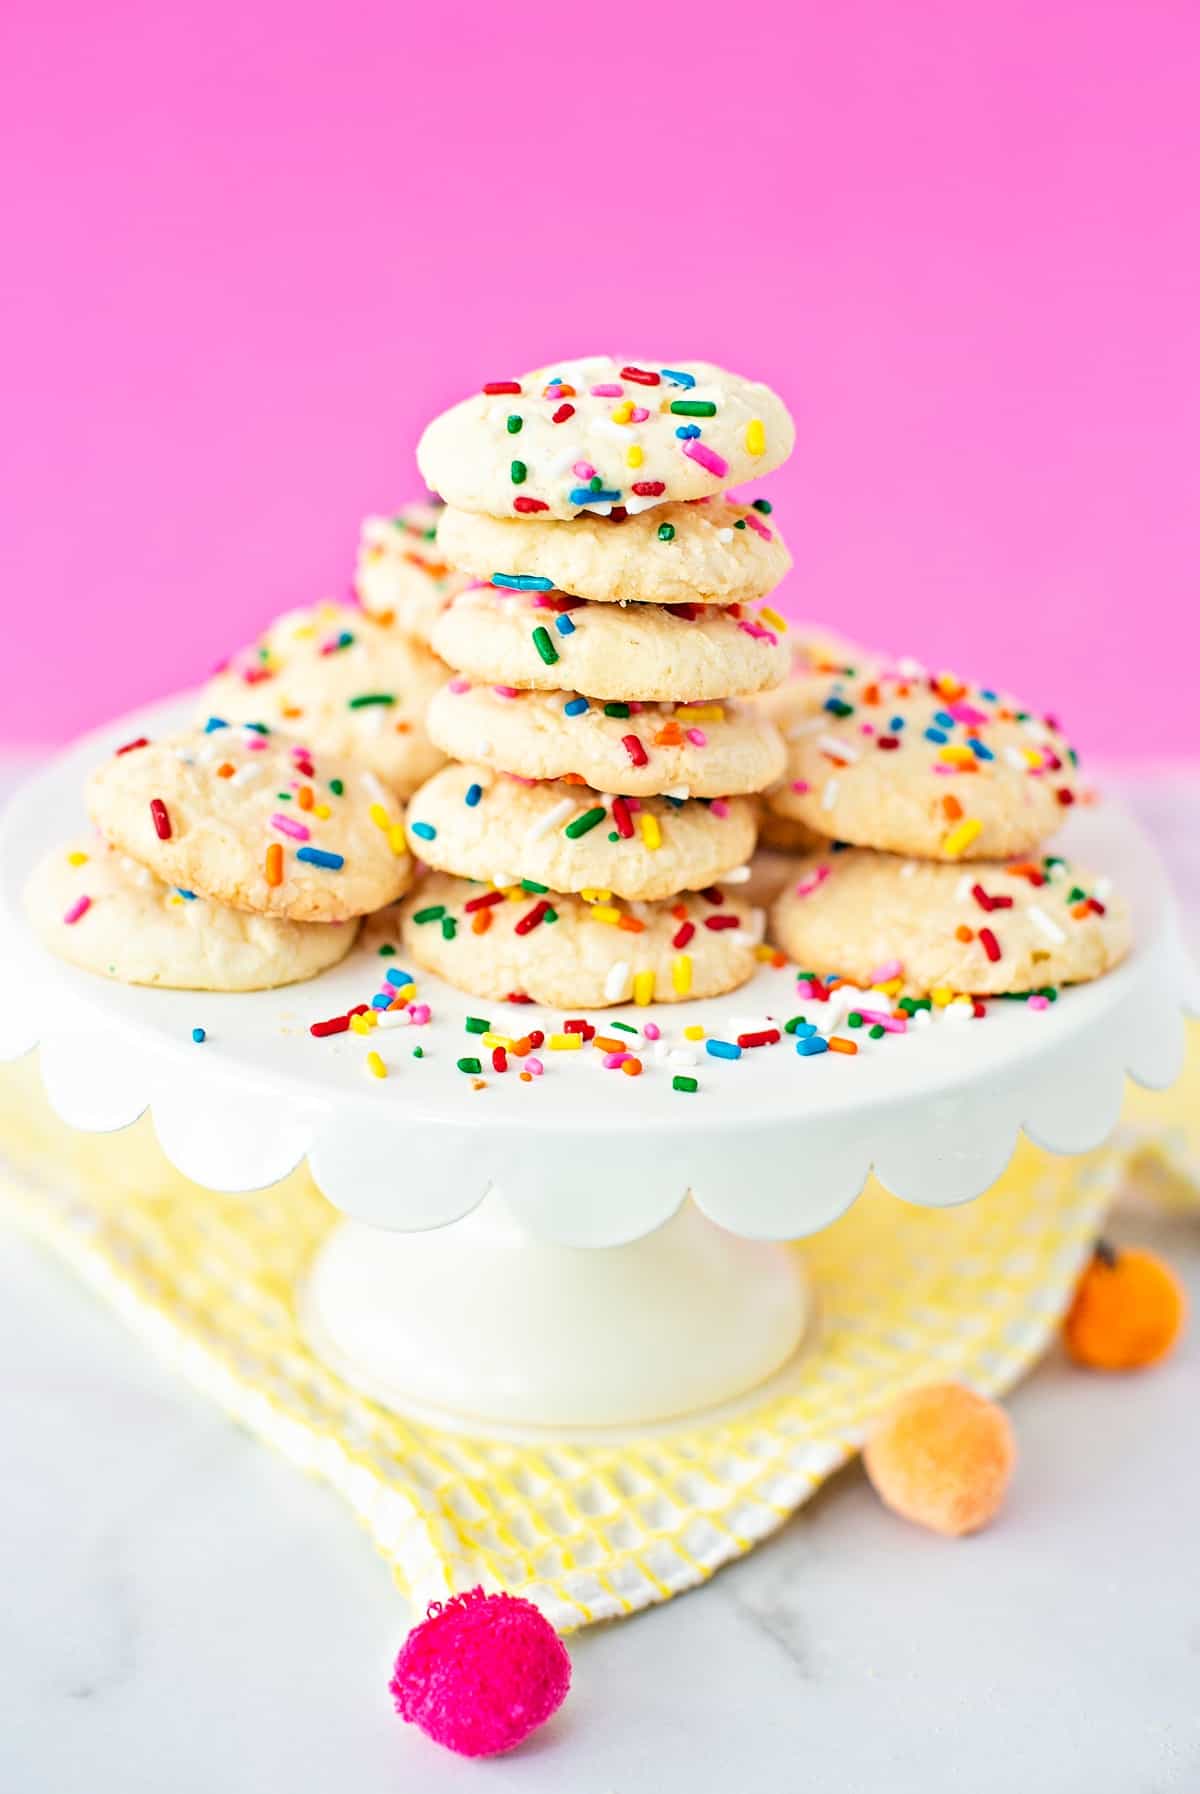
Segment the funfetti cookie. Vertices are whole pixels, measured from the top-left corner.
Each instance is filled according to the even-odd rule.
[[[54,955],[90,972],[131,984],[211,991],[244,991],[276,987],[310,978],[340,961],[354,944],[358,921],[323,923],[294,922],[232,909],[160,881],[152,872],[97,837],[87,836],[47,854],[34,870],[25,892],[26,911],[34,931]]]
[[[556,690],[567,684],[599,699],[668,700],[696,701],[752,694],[778,683],[786,674],[790,659],[784,620],[768,607],[767,618],[757,606],[623,605],[593,603],[556,592],[505,592],[483,585],[460,594],[442,616],[434,632],[434,647],[444,660],[476,681],[504,683],[527,689]]]
[[[446,507],[437,526],[439,547],[449,563],[478,579],[510,587],[562,591],[596,602],[709,603],[721,605],[752,602],[765,597],[783,580],[792,563],[767,499],[742,504],[724,496],[689,502],[666,502],[623,518],[583,512],[570,522],[544,514],[499,518]]]
[[[748,860],[755,843],[755,808],[748,798],[676,801],[661,797],[614,796],[562,782],[526,782],[477,765],[452,764],[438,773],[414,795],[406,820],[412,851],[435,869],[501,886],[531,881],[557,892],[592,892],[645,901],[710,886]]]
[[[447,669],[425,645],[353,606],[326,603],[284,613],[252,645],[234,655],[203,691],[200,721],[215,716],[237,722],[261,721],[307,742],[317,752],[351,760],[375,773],[396,796],[403,798],[442,764],[443,755],[431,744],[424,725],[428,702],[447,676]]]
[[[624,1003],[668,1003],[718,995],[745,983],[753,975],[763,927],[762,911],[750,911],[718,890],[655,904],[587,903],[582,897],[523,894],[515,901],[496,891],[439,873],[431,875],[400,909],[372,923],[372,930],[397,926],[405,956],[465,991],[497,1002],[517,995],[559,1008],[597,1008]],[[509,1017],[493,1018],[493,1029],[509,1033]],[[512,1011],[511,1032],[520,1031],[520,1011]]]
[[[85,789],[89,812],[103,836],[170,884],[231,906],[298,921],[331,922],[363,915],[395,900],[407,890],[414,870],[404,837],[403,810],[370,771],[312,753],[307,745],[272,733],[260,725],[225,725],[158,740],[129,742],[94,770]]]
[[[970,685],[948,673],[933,674],[911,662],[888,666],[868,661],[790,683],[764,706],[779,715],[787,749],[787,772],[767,794],[769,809],[837,840],[928,858],[949,860],[999,858],[1030,852],[1057,827],[1078,793],[1075,755],[1055,725],[994,690]]]
[[[591,701],[575,692],[521,692],[517,688],[475,684],[458,675],[433,698],[427,719],[431,737],[450,757],[536,780],[573,777],[597,790],[626,795],[718,798],[755,792],[781,775],[785,759],[784,744],[773,724],[757,708],[728,702],[687,705]]]
[[[471,581],[445,555],[435,539],[441,506],[428,501],[407,505],[392,516],[370,515],[362,521],[355,572],[355,588],[364,609],[411,637],[428,644],[438,616],[453,595]]]
[[[771,914],[771,938],[802,966],[822,975],[839,973],[855,983],[870,984],[898,979],[912,995],[1018,993],[1095,979],[1113,968],[1130,949],[1131,929],[1127,907],[1104,880],[1055,856],[961,867],[856,849],[819,853],[797,863]]]
[[[712,496],[781,465],[793,448],[795,427],[781,400],[768,387],[702,362],[667,366],[659,362],[595,356],[559,362],[515,378],[497,378],[429,424],[416,450],[424,480],[455,508],[502,518],[511,516],[572,518],[583,512],[638,512],[665,502]]]

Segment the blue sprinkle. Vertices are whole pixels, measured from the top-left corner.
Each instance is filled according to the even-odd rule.
[[[903,716],[897,715],[891,718],[889,722],[889,730],[893,733],[899,733],[905,726],[906,719]]]
[[[953,729],[955,724],[955,720],[953,716],[944,709],[935,713],[934,720],[937,724],[946,729]]]
[[[424,822],[415,822],[410,824],[411,833],[424,840],[434,840],[438,832],[434,826]]]
[[[806,1039],[810,1038],[818,1032],[815,1024],[808,1022],[799,1022],[794,1031],[797,1040]]]
[[[465,797],[465,801],[468,807],[474,807],[478,805],[482,796],[482,787],[477,783],[473,783],[468,787]]]
[[[600,489],[594,491],[588,487],[579,487],[570,490],[568,497],[571,504],[582,507],[598,504],[620,502],[622,494],[619,490]]]
[[[968,737],[967,744],[977,759],[984,761],[992,761],[995,757],[994,752],[976,737]]]
[[[385,981],[397,988],[402,988],[414,981],[411,974],[407,971],[391,967],[385,974]]]
[[[564,706],[564,713],[568,716],[574,717],[585,713],[589,708],[587,699],[583,697],[577,697],[568,701]]]
[[[371,1007],[378,1010],[381,1010],[389,1007],[392,999],[383,993],[379,993],[371,998]]]
[[[695,378],[684,371],[666,368],[660,370],[662,378],[685,389],[689,389],[695,386]]]
[[[672,805],[676,809],[682,808],[687,800],[665,792],[663,795],[666,801]]]
[[[556,630],[563,636],[568,636],[575,632],[575,626],[568,615],[564,613],[556,617],[555,626]]]
[[[303,846],[296,851],[296,860],[324,869],[339,870],[343,868],[345,861],[343,855],[309,846]]]
[[[980,688],[980,696],[986,700],[992,702],[997,701],[998,695],[996,691],[986,688]]]
[[[225,719],[215,716],[210,716],[206,722],[204,732],[209,733],[222,729],[228,728],[229,724]]]
[[[191,1031],[191,1037],[194,1043],[200,1044],[204,1042],[206,1038],[206,1030],[202,1027],[196,1026]]]
[[[947,734],[943,731],[932,728],[927,728],[924,732],[924,738],[929,741],[936,744],[945,744],[948,740]]]
[[[512,574],[494,572],[491,577],[491,584],[496,587],[518,591],[531,591],[541,592],[553,590],[553,580],[543,576]]]
[[[823,1037],[816,1033],[812,1035],[797,1039],[795,1050],[799,1056],[811,1056],[823,1053],[828,1050],[828,1041]]]
[[[700,436],[701,432],[699,425],[693,425],[678,426],[675,431],[677,438],[684,440],[694,439]]]
[[[707,1053],[715,1057],[733,1060],[739,1059],[742,1055],[742,1049],[738,1044],[716,1039],[708,1039],[705,1043]]]
[[[262,736],[266,736],[270,734],[270,729],[268,725],[260,722],[246,722],[240,725],[244,729],[253,732]]]
[[[181,887],[176,887],[177,894],[183,899],[187,901],[196,901],[196,895],[193,891],[185,889]]]

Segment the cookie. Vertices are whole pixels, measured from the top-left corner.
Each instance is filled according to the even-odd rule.
[[[441,507],[437,503],[420,502],[406,506],[393,516],[368,515],[361,524],[355,572],[355,589],[364,610],[428,646],[434,624],[453,595],[471,582],[468,575],[458,572],[435,540]]]
[[[223,725],[151,742],[139,740],[126,744],[93,772],[85,789],[89,813],[103,836],[168,883],[237,908],[306,922],[335,922],[368,913],[400,897],[411,883],[413,864],[406,850],[402,809],[371,772],[310,753],[309,746],[254,726]]]
[[[786,759],[783,743],[772,722],[753,708],[730,703],[681,706],[672,704],[596,703],[569,691],[522,693],[515,688],[479,685],[457,676],[433,698],[427,718],[431,738],[452,758],[476,763],[534,780],[574,777],[600,791],[639,796],[662,794],[712,798],[753,793],[780,776]]]
[[[836,973],[866,985],[900,979],[909,994],[964,992],[981,995],[1024,992],[1097,978],[1115,966],[1130,949],[1131,931],[1128,909],[1107,881],[1051,855],[1020,862],[975,864],[967,868],[855,849],[816,854],[798,863],[771,914],[771,938],[803,967],[822,975]]]
[[[234,656],[203,690],[201,721],[212,715],[234,722],[264,722],[304,740],[315,752],[352,761],[374,772],[395,795],[404,798],[443,763],[443,755],[431,744],[423,723],[428,702],[447,676],[447,669],[425,645],[353,606],[327,603],[284,613],[255,643]]]
[[[592,1009],[624,1003],[668,1003],[719,995],[748,981],[755,972],[764,916],[726,898],[720,890],[655,904],[588,903],[580,897],[521,894],[515,900],[482,886],[436,872],[393,914],[372,925],[398,928],[405,956],[463,990],[495,1001],[521,995],[552,1007]]]
[[[146,868],[100,839],[88,836],[46,855],[34,870],[25,891],[27,915],[35,932],[53,954],[83,969],[124,983],[209,991],[243,991],[272,988],[307,979],[340,962],[356,940],[358,921],[326,923],[293,922],[231,909],[162,882]]]
[[[725,496],[690,502],[668,502],[622,519],[585,512],[569,522],[546,515],[494,517],[446,506],[438,524],[438,546],[450,564],[483,581],[530,581],[596,602],[711,603],[721,605],[751,602],[766,596],[782,581],[792,563],[766,499],[743,505]]]
[[[556,363],[514,379],[497,379],[431,422],[418,444],[417,461],[425,481],[455,508],[499,517],[530,516],[573,518],[581,512],[637,512],[664,502],[720,495],[726,487],[761,476],[784,462],[794,446],[794,425],[781,400],[767,387],[703,362],[668,368],[658,363],[594,356]]]
[[[477,765],[452,764],[438,773],[414,795],[407,819],[412,851],[432,868],[505,887],[527,879],[556,892],[606,891],[624,899],[648,900],[709,886],[748,860],[755,841],[755,813],[751,800],[743,798],[677,802],[661,797],[615,797],[563,782],[525,782]]]
[[[761,845],[780,854],[806,854],[828,845],[827,838],[823,837],[803,823],[778,814],[770,808],[765,800],[759,800],[758,837]]]
[[[771,610],[768,621],[748,607],[679,606],[598,604],[552,592],[502,592],[488,585],[463,592],[444,613],[434,632],[434,647],[444,660],[473,679],[539,690],[558,690],[566,683],[601,700],[694,701],[752,694],[778,683],[787,673],[790,658],[784,621]]]
[[[951,674],[932,674],[909,661],[890,666],[868,660],[847,669],[818,672],[790,683],[763,706],[778,717],[787,743],[787,773],[766,795],[769,809],[837,840],[933,859],[994,859],[1027,854],[1058,826],[1078,790],[1075,755],[1055,725],[995,691],[968,685]]]

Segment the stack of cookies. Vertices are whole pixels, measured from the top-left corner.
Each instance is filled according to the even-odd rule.
[[[906,661],[892,662],[834,644],[813,644],[785,685],[764,701],[787,743],[787,770],[765,799],[775,842],[812,848],[795,865],[772,913],[773,939],[820,980],[835,975],[937,1005],[964,1005],[965,995],[1023,995],[1040,1005],[1053,1000],[1059,985],[1100,977],[1124,956],[1132,939],[1128,911],[1104,880],[1072,865],[1044,845],[1080,796],[1076,757],[1055,722],[1000,693]]]
[[[431,424],[417,453],[423,475],[446,502],[436,537],[445,561],[476,581],[446,606],[431,632],[434,651],[456,671],[428,709],[429,735],[453,761],[415,792],[409,811],[409,845],[433,871],[402,913],[406,955],[472,994],[571,1006],[680,1001],[733,989],[753,975],[764,919],[727,893],[744,879],[756,832],[755,795],[781,775],[785,749],[773,723],[745,698],[775,686],[788,671],[782,619],[761,604],[791,564],[764,502],[735,503],[724,489],[780,465],[793,447],[793,424],[770,389],[699,363],[680,368],[594,356],[491,384]]]

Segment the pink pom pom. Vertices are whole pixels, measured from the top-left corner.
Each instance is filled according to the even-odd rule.
[[[550,1718],[566,1698],[571,1678],[570,1657],[548,1621],[530,1601],[503,1593],[487,1594],[478,1586],[443,1603],[431,1603],[427,1619],[412,1630],[399,1653],[390,1686],[398,1713],[436,1742],[466,1757],[492,1756],[513,1749]]]

